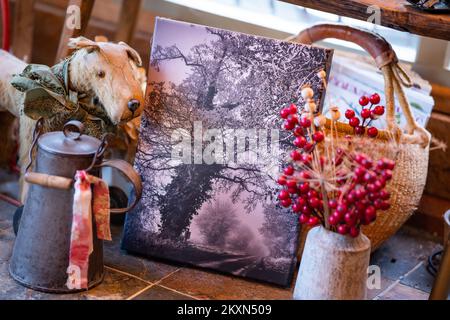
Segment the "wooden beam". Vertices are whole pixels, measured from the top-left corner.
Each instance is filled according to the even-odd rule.
[[[12,47],[12,51],[15,56],[27,63],[31,61],[32,53],[33,42],[34,22],[34,8],[35,0],[16,0],[14,8],[14,25]]]
[[[55,61],[57,63],[62,59],[64,59],[69,53],[69,49],[67,45],[70,38],[80,36],[85,33],[92,11],[94,3],[94,0],[70,0],[67,8],[69,9],[72,6],[77,6],[80,10],[80,24],[79,28],[73,28],[67,25],[68,19],[74,19],[73,15],[74,13],[68,10],[66,13],[66,17],[64,21],[63,31],[62,31],[58,49]]]
[[[120,17],[116,33],[115,40],[116,42],[123,41],[129,43],[131,42],[135,30],[142,1],[138,0],[128,1],[122,0],[122,5],[121,10]]]
[[[337,1],[321,0],[280,0],[304,7],[331,13],[364,21],[366,21],[374,14],[367,8],[377,6],[380,10],[380,24],[384,26],[402,31],[406,31],[419,35],[446,40],[450,40],[450,15],[446,14],[434,14],[426,13],[417,9],[412,6],[405,0],[341,0]]]

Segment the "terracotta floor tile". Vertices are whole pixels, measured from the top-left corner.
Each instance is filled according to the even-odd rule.
[[[407,228],[402,228],[400,231],[388,240],[376,251],[372,255],[370,263],[372,265],[378,265],[381,269],[381,275],[392,280],[396,280],[412,269],[419,263],[426,260],[428,256],[434,252],[440,245],[430,240],[425,239],[412,234]]]
[[[106,269],[104,281],[98,286],[87,292],[71,294],[49,294],[36,291],[24,287],[11,278],[8,271],[8,263],[2,263],[0,266],[0,300],[22,300],[26,299],[37,300],[95,300],[99,299],[118,300],[124,299],[145,288],[148,284],[133,277],[129,277],[120,273]]]
[[[379,297],[382,300],[427,300],[429,295],[429,294],[420,290],[415,289],[405,285],[399,283],[396,285],[390,290]]]
[[[367,289],[367,300],[371,300],[375,298],[378,295],[385,290],[391,285],[396,282],[386,278],[381,277],[381,285],[379,289],[377,288],[371,289]]]
[[[1,200],[0,201],[0,230],[3,229],[8,228],[12,226],[13,216],[16,209],[17,208]]]
[[[193,298],[166,288],[156,285],[155,285],[134,298],[132,299],[135,300],[194,300]]]
[[[132,255],[120,249],[121,234],[122,228],[116,226],[112,227],[113,241],[111,242],[104,241],[104,259],[105,265],[134,275],[144,280],[151,282],[155,282],[159,280],[178,269],[178,267],[144,258]]]
[[[7,229],[0,230],[0,263],[6,262],[10,259],[12,252],[13,247],[15,238],[12,228],[11,227]]]
[[[161,282],[160,284],[178,291],[200,299],[216,299],[220,300],[245,299],[292,299],[291,289],[285,289],[242,279],[199,270],[186,268],[179,271]]]

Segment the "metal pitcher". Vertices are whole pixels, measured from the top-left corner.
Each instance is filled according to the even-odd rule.
[[[106,139],[100,140],[87,135],[83,135],[83,124],[78,121],[71,121],[66,124],[63,131],[41,134],[43,121],[39,120],[36,125],[33,141],[29,154],[30,160],[24,180],[30,185],[24,207],[20,225],[14,247],[9,269],[12,277],[20,283],[30,288],[46,292],[65,293],[80,291],[80,289],[69,289],[66,285],[71,235],[73,202],[74,193],[73,180],[77,170],[86,170],[92,175],[99,176],[101,167],[112,167],[117,169],[127,177],[134,187],[134,200],[128,208],[118,209],[111,209],[111,213],[123,213],[129,211],[140,199],[142,188],[140,177],[129,163],[122,160],[115,160],[103,161],[103,155],[107,147]],[[89,264],[88,285],[89,289],[101,283],[104,277],[103,254],[103,242],[96,237],[95,221],[93,221],[93,251],[89,258]],[[29,170],[35,152],[35,161],[33,173]],[[37,144],[37,152],[32,151]]]

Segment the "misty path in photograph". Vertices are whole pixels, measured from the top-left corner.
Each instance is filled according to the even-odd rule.
[[[142,200],[127,218],[122,248],[130,251],[177,261],[246,277],[287,285],[295,263],[298,234],[297,216],[276,204],[277,179],[285,152],[289,147],[289,136],[279,130],[282,124],[278,115],[281,107],[292,102],[302,101],[300,90],[303,85],[308,84],[313,87],[318,99],[323,95],[323,86],[316,72],[328,69],[332,53],[328,50],[163,19],[157,19],[152,47],[146,104],[141,124],[140,137],[135,166],[142,178],[144,188]]]

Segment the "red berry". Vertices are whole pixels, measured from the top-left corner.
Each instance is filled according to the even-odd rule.
[[[380,116],[375,113],[374,110],[371,110],[370,113],[370,118],[373,120],[375,120],[379,118]]]
[[[309,216],[305,214],[301,214],[299,217],[299,222],[302,224],[306,224],[309,220]]]
[[[381,180],[376,180],[374,183],[374,184],[377,189],[378,190],[379,190],[383,189],[386,185],[386,183],[384,179],[379,179]]]
[[[356,126],[358,127],[354,127],[355,134],[359,135],[363,135],[365,132],[365,127],[361,126]]]
[[[298,197],[296,201],[297,204],[301,207],[305,206],[307,203],[307,202],[304,198],[300,197]]]
[[[278,196],[279,199],[282,200],[288,199],[290,196],[289,192],[286,190],[281,190]]]
[[[374,207],[377,209],[381,209],[382,207],[382,200],[380,199],[376,199],[373,203]]]
[[[355,193],[356,197],[360,200],[364,198],[367,194],[366,190],[363,188],[361,188],[355,191]]]
[[[328,206],[333,209],[337,208],[338,203],[337,202],[335,199],[332,199],[328,201]]]
[[[285,199],[281,201],[281,205],[284,207],[288,207],[292,204],[292,200],[290,198],[286,198],[288,199]]]
[[[310,189],[309,183],[307,182],[303,182],[305,183],[300,184],[299,188],[301,192],[301,193],[305,194],[308,193],[308,192]]]
[[[299,137],[299,136],[303,136],[304,132],[303,133],[303,128],[301,127],[296,127],[293,132],[294,136]]]
[[[316,190],[312,189],[310,189],[307,193],[308,198],[318,197],[318,192]]]
[[[297,161],[301,160],[301,153],[299,151],[295,150],[290,153],[290,158],[291,156],[292,160]]]
[[[277,181],[278,184],[281,185],[285,185],[286,183],[286,177],[284,176],[280,176]]]
[[[294,173],[294,168],[291,166],[289,166],[285,168],[284,171],[285,175],[290,176]]]
[[[360,122],[359,118],[355,117],[354,117],[350,119],[349,118],[349,122],[350,126],[355,127],[359,126]]]
[[[307,171],[301,171],[299,175],[302,178],[306,180],[311,178],[311,176],[309,172]]]
[[[349,229],[348,225],[342,224],[338,226],[337,230],[339,234],[344,235],[348,233]]]
[[[308,225],[312,227],[312,226],[316,226],[320,222],[318,218],[314,216],[312,216],[309,218]]]
[[[314,141],[318,143],[324,140],[324,136],[323,132],[319,131],[316,131],[313,135],[312,137]]]
[[[347,194],[346,198],[347,198],[348,203],[352,203],[355,202],[356,198],[356,196],[355,192],[349,192],[351,193]]]
[[[310,119],[306,117],[302,117],[300,120],[300,124],[303,128],[307,128],[311,126],[311,121]]]
[[[310,210],[309,206],[306,205],[302,207],[302,213],[308,215],[312,214],[311,213],[311,208]]]
[[[361,163],[366,169],[371,169],[373,165],[373,163],[371,159],[366,158],[362,160]]]
[[[385,113],[385,109],[384,106],[377,106],[373,109],[373,113],[379,116],[383,115]]]
[[[363,109],[362,109],[361,113],[361,117],[365,119],[369,118],[371,114],[370,110],[365,108]]]
[[[295,180],[288,180],[286,184],[288,188],[295,189],[297,186],[297,184]]]
[[[351,118],[355,117],[355,112],[353,110],[349,109],[347,109],[345,113],[345,117],[348,119],[352,119]]]
[[[280,113],[281,118],[286,119],[287,119],[287,118],[290,114],[290,110],[289,108],[285,108],[281,110]]]
[[[336,209],[336,211],[342,214],[345,214],[348,210],[347,206],[346,205],[341,203],[341,204],[338,205]]]
[[[349,231],[349,235],[354,238],[355,238],[359,235],[360,231],[358,227],[354,226],[352,226]]]
[[[295,124],[294,123],[287,120],[285,121],[283,126],[285,130],[291,130],[295,128]]]
[[[376,211],[375,207],[371,206],[368,206],[365,211],[365,219],[369,222],[373,222],[376,218]]]
[[[347,225],[350,226],[354,226],[356,223],[357,218],[356,214],[352,212],[349,212],[345,214],[344,219]]]
[[[320,201],[317,197],[314,197],[310,198],[308,202],[309,202],[309,205],[313,208],[318,208],[320,205]]]
[[[307,141],[305,137],[303,136],[298,136],[294,141],[294,145],[300,148],[302,148],[306,145]]]
[[[301,161],[306,165],[309,165],[310,164],[312,160],[312,156],[309,154],[303,154],[302,157]]]
[[[386,168],[390,170],[393,170],[395,167],[395,162],[392,160],[387,160],[386,163]]]
[[[301,206],[300,206],[297,204],[293,204],[292,207],[292,209],[294,213],[298,213],[301,212]]]
[[[335,216],[331,215],[332,216],[329,216],[328,220],[329,224],[333,226],[338,224],[339,222],[337,218]]]
[[[344,218],[344,214],[337,211],[333,211],[332,216],[339,222]]]
[[[366,171],[366,169],[364,167],[360,166],[361,167],[357,167],[354,171],[355,175],[359,177],[361,177],[365,175]]]
[[[312,143],[308,142],[304,145],[303,149],[307,152],[311,151],[313,149],[314,145]]]
[[[369,192],[368,199],[373,202],[374,201],[378,199],[379,198],[379,194],[375,191],[374,191],[370,193]]]
[[[295,125],[299,123],[299,120],[297,115],[295,114],[291,115],[289,115],[287,119],[287,121],[293,123]]]
[[[359,103],[362,106],[366,106],[369,102],[369,98],[366,96],[362,96],[361,98],[360,96]]]
[[[378,104],[380,101],[380,97],[377,93],[373,93],[375,94],[371,95],[369,99],[372,104]]]
[[[381,190],[380,193],[380,199],[384,200],[388,200],[390,197],[390,193],[384,190]]]
[[[295,104],[291,104],[289,108],[290,114],[296,114],[297,112],[297,108]]]
[[[367,132],[368,136],[373,138],[377,136],[378,134],[378,129],[375,127],[371,127],[369,128],[368,128]]]
[[[383,201],[381,205],[381,210],[388,210],[390,208],[390,204],[386,201]]]
[[[382,173],[382,177],[386,180],[390,180],[392,177],[392,171],[388,169],[387,170],[383,170]]]

